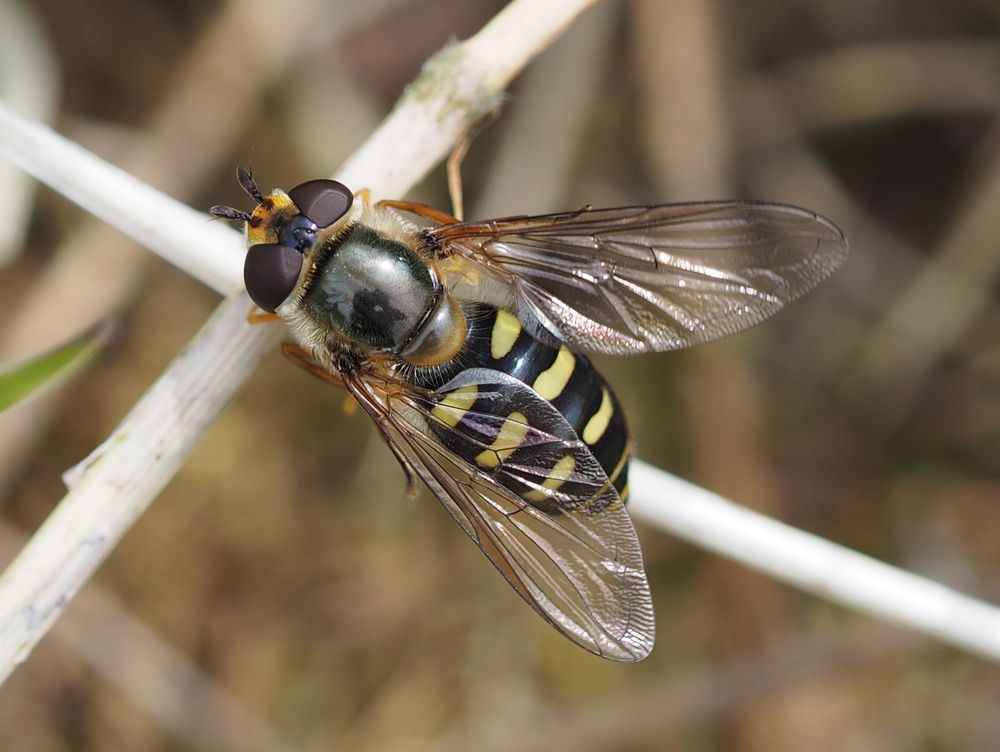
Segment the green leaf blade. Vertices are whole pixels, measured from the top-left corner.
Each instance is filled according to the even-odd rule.
[[[91,363],[107,343],[111,327],[106,323],[101,323],[70,342],[28,360],[0,370],[0,412],[40,391],[64,383]]]

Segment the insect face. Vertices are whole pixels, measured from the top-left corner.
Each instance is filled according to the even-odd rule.
[[[249,295],[260,308],[273,313],[297,286],[304,266],[304,256],[314,247],[319,231],[332,225],[347,214],[353,204],[353,193],[339,182],[330,180],[314,180],[301,184],[287,193],[277,190],[264,198],[249,172],[241,167],[239,178],[241,186],[259,203],[251,214],[225,206],[212,207],[209,213],[224,218],[245,220],[249,246],[244,269],[244,279]]]

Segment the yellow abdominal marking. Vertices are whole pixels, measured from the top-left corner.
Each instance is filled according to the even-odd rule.
[[[548,477],[541,483],[541,488],[551,491],[557,490],[572,476],[576,466],[575,458],[571,454],[567,454],[555,464],[549,472]],[[524,498],[533,502],[544,502],[552,495],[537,488],[524,494]]]
[[[541,373],[536,379],[533,385],[534,390],[545,400],[553,400],[560,395],[571,377],[575,366],[575,357],[565,346],[561,346],[554,362],[551,367]]]
[[[439,402],[432,410],[432,415],[449,427],[455,428],[475,402],[479,388],[475,385],[469,385],[460,388],[450,393]]]
[[[589,445],[595,445],[604,434],[610,422],[613,412],[613,406],[607,389],[602,386],[602,399],[598,409],[587,422],[583,430],[582,435],[583,441]]]
[[[495,360],[501,359],[511,351],[521,331],[521,324],[515,315],[501,309],[497,313],[491,337],[491,357]]]
[[[476,456],[475,461],[481,466],[487,468],[496,468],[505,460],[516,451],[523,441],[529,430],[529,425],[525,416],[519,412],[512,412],[503,423],[496,437],[491,445]]]
[[[603,494],[609,491],[614,492],[614,484],[627,465],[632,453],[632,448],[631,443],[627,443],[617,464],[608,477],[608,482],[590,497],[585,508],[589,508],[591,504]],[[627,481],[618,495],[617,504],[611,504],[606,508],[611,509],[625,502],[629,493],[629,486]]]
[[[609,475],[609,482],[613,484],[626,466],[631,455],[631,445],[627,444],[623,451],[621,456],[613,471]]]

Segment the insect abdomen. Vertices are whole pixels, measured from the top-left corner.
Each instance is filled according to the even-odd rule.
[[[523,329],[514,314],[483,304],[472,304],[465,307],[470,330],[464,348],[453,361],[458,370],[468,368],[488,368],[509,374],[531,387],[561,413],[592,452],[621,496],[626,497],[628,462],[630,451],[627,428],[622,410],[612,390],[585,356],[575,353],[565,346],[551,346],[536,339]]]

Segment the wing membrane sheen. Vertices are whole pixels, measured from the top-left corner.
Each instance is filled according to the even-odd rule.
[[[591,652],[617,661],[638,661],[651,651],[655,634],[652,607],[638,542],[630,518],[600,465],[559,412],[527,386],[506,374],[487,369],[468,369],[436,392],[369,376],[345,376],[345,384],[379,425],[393,448],[426,484],[520,596],[561,633]],[[519,448],[492,468],[483,468],[469,458],[489,445],[492,430],[499,432],[514,409],[524,416],[529,428]],[[442,399],[460,388],[477,388],[477,400],[455,427],[444,422],[433,412]],[[541,484],[558,457],[573,455],[576,468],[558,489],[545,489]],[[544,505],[528,502],[514,487],[548,492]]]
[[[510,287],[522,322],[535,333],[552,335],[579,350],[591,353],[622,354],[676,349],[738,332],[760,321],[818,284],[841,264],[847,253],[847,242],[838,227],[813,212],[781,204],[734,201],[723,201],[644,207],[593,209],[534,217],[521,217],[440,226],[427,231],[437,244]]]

